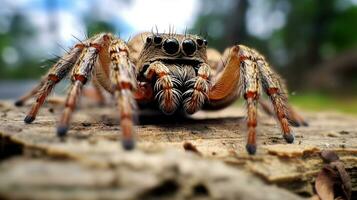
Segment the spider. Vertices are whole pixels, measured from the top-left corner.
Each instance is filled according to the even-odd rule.
[[[242,45],[235,45],[227,49],[222,56],[216,50],[208,48],[207,40],[197,35],[188,34],[158,33],[145,33],[137,34],[128,43],[110,33],[101,33],[77,44],[72,48],[50,68],[47,74],[37,86],[16,101],[15,105],[20,106],[33,96],[36,100],[24,120],[28,124],[34,121],[39,110],[55,85],[68,75],[72,82],[65,103],[65,107],[57,126],[57,134],[60,138],[65,136],[69,128],[70,119],[85,84],[91,81],[99,95],[102,88],[114,96],[119,110],[123,149],[129,150],[134,148],[135,144],[133,137],[134,120],[137,113],[138,107],[153,107],[168,115],[178,112],[192,114],[200,110],[218,110],[228,106],[241,96],[245,99],[247,110],[247,130],[248,134],[246,148],[249,154],[256,154],[256,148],[257,105],[259,102],[268,113],[275,114],[281,126],[283,136],[288,143],[292,143],[295,139],[290,125],[306,125],[305,121],[288,105],[287,100],[286,90],[280,78],[269,65],[264,57],[257,51]],[[269,96],[274,109],[260,98],[262,89]]]

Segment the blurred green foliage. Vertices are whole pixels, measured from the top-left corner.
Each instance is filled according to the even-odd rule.
[[[357,97],[340,98],[335,96],[332,96],[328,94],[312,92],[305,92],[304,94],[300,95],[298,95],[290,96],[290,102],[295,105],[306,110],[315,111],[335,111],[337,110],[346,113],[350,114],[357,115]]]
[[[56,55],[50,55],[48,59],[42,60],[29,54],[27,47],[25,47],[26,43],[21,43],[27,40],[33,39],[39,33],[31,23],[20,13],[16,13],[11,19],[9,29],[6,33],[0,33],[0,80],[25,79],[31,79],[38,78],[42,75],[44,75],[50,66],[58,59]],[[86,38],[102,32],[116,32],[114,25],[105,21],[101,21],[89,16],[85,16],[83,21],[86,23]],[[16,50],[16,54],[18,57],[17,61],[13,63],[8,63],[6,62],[4,50],[9,48]],[[63,50],[59,43],[57,48]],[[48,41],[51,42],[56,43],[56,41]],[[32,48],[37,48],[37,46],[33,46]],[[50,28],[57,28],[55,26]],[[76,40],[78,39],[74,38],[72,39]],[[79,39],[85,39],[84,37]],[[14,56],[13,54],[8,56]]]
[[[21,43],[23,38],[31,37],[37,34],[35,29],[29,25],[25,17],[20,14],[21,13],[17,13],[9,20],[11,20],[8,31],[4,33],[0,33],[0,52],[3,54],[0,54],[0,79],[18,79],[36,77],[44,73],[44,69],[38,66],[38,62],[30,56],[28,56],[22,43]],[[19,58],[17,62],[13,64],[6,63],[5,53],[6,49],[16,49],[16,55],[6,55],[9,56],[18,56]],[[14,52],[9,51],[13,54]]]
[[[207,31],[210,45],[223,51],[225,47],[238,43],[256,48],[266,56],[275,69],[281,73],[288,83],[289,87],[293,90],[313,89],[317,90],[326,88],[332,92],[339,92],[343,90],[350,94],[352,89],[357,87],[356,82],[356,77],[350,74],[357,74],[357,28],[356,24],[357,14],[357,5],[349,0],[301,0],[297,1],[275,0],[244,0],[230,1],[226,6],[223,1],[205,0],[202,9],[202,13],[198,18],[191,32]],[[257,35],[247,28],[260,30],[262,26],[274,25],[274,20],[278,23],[283,15],[283,26],[272,28],[272,31],[262,35]],[[323,81],[316,85],[314,79],[329,79],[324,77],[335,76],[334,81],[343,81],[343,84],[331,84]],[[255,18],[261,18],[261,23],[256,23]],[[348,52],[355,51],[348,57],[344,55]],[[338,58],[347,60],[334,63]],[[339,87],[327,87],[327,85],[339,85]],[[262,13],[256,13],[257,9]],[[255,10],[254,16],[251,14]],[[278,14],[280,18],[276,18]]]

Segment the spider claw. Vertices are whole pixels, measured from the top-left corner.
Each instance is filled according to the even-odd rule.
[[[290,133],[286,133],[288,134],[284,134],[283,136],[287,143],[293,143],[294,141],[294,137],[295,139],[294,134]]]
[[[246,147],[246,149],[250,155],[254,155],[256,153],[256,149],[257,149],[255,144],[247,144]]]
[[[123,139],[122,141],[122,145],[125,150],[133,150],[135,147],[135,143],[133,139]]]
[[[35,117],[28,115],[24,118],[24,122],[27,124],[28,124],[32,123],[35,119]]]
[[[20,107],[23,106],[24,102],[22,100],[18,100],[14,102],[14,104],[16,107]]]
[[[61,138],[64,138],[62,137],[66,136],[68,129],[68,127],[67,126],[59,125],[57,128],[57,136]]]

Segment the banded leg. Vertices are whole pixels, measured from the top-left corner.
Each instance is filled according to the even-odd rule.
[[[297,126],[307,126],[309,125],[302,116],[298,113],[296,111],[292,106],[288,105],[289,115],[288,117],[290,125],[291,124],[293,124]]]
[[[90,45],[92,46],[85,47],[82,52],[73,69],[72,74],[72,87],[68,94],[66,99],[64,112],[63,112],[57,127],[57,135],[60,137],[64,137],[68,131],[70,119],[72,114],[76,107],[76,105],[81,93],[83,85],[88,81],[90,77],[98,56],[99,48],[97,42]]]
[[[261,55],[256,51],[242,45],[237,45],[228,50],[228,59],[224,69],[213,79],[214,83],[210,89],[209,98],[209,102],[205,105],[205,109],[219,109],[228,106],[238,98],[241,88],[247,102],[248,122],[248,140],[246,148],[250,154],[254,154],[256,150],[256,135],[255,130],[256,124],[257,102],[261,85],[269,96],[273,104],[274,110],[281,126],[284,138],[287,142],[292,143],[294,139],[288,120],[289,112],[289,107],[287,103],[287,97],[284,93],[284,88],[280,82],[280,78],[275,74]]]
[[[132,63],[129,59],[128,48],[124,42],[115,38],[109,48],[110,56],[112,65],[111,66],[110,79],[113,86],[114,94],[117,100],[117,105],[119,110],[120,116],[120,123],[122,131],[122,144],[125,150],[129,150],[133,149],[135,145],[133,136],[134,128],[134,122],[137,116],[136,102],[133,95],[137,88],[136,78],[134,65]]]
[[[244,97],[246,101],[247,105],[247,120],[248,136],[247,140],[246,149],[249,154],[255,154],[256,150],[256,137],[257,115],[257,104],[259,97],[259,84],[258,75],[259,71],[258,71],[256,63],[252,61],[247,59],[248,60],[241,60],[241,74],[243,85]]]
[[[257,115],[257,104],[259,97],[259,91],[260,87],[258,66],[249,55],[244,46],[236,45],[229,50],[227,64],[221,73],[217,74],[215,81],[210,89],[209,96],[209,102],[205,105],[205,109],[220,109],[229,105],[235,101],[239,97],[242,92],[247,104],[247,120],[248,134],[246,148],[249,154],[255,154],[256,150],[256,137]]]
[[[290,106],[288,106],[289,114],[288,118],[289,124],[296,127],[303,126],[308,126],[308,124],[303,118],[303,117],[298,114],[295,110],[295,109]],[[271,107],[271,105],[265,100],[261,100],[260,98],[259,103],[265,113],[271,116],[275,116],[275,111],[273,107]]]
[[[15,101],[14,105],[18,107],[23,106],[23,105],[26,101],[30,99],[38,93],[39,91],[47,81],[48,79],[48,75],[46,76],[41,78],[41,80],[39,84],[38,84],[28,92],[24,94],[24,95],[20,97]]]
[[[287,101],[287,94],[285,94],[285,90],[283,86],[280,81],[280,77],[274,72],[265,60],[263,56],[259,55],[256,51],[255,53],[256,61],[258,65],[263,88],[268,96],[269,96],[274,108],[275,112],[280,124],[283,134],[284,139],[289,143],[293,143],[294,139],[294,135],[289,124],[288,115],[289,117],[289,111]]]
[[[25,101],[33,96],[37,96],[36,100],[24,120],[25,123],[30,123],[34,121],[38,112],[40,108],[43,104],[45,100],[52,90],[57,83],[65,77],[72,68],[74,64],[78,58],[83,48],[83,45],[76,45],[70,52],[66,54],[52,67],[48,73],[47,78],[43,79],[40,84],[27,94],[20,98],[16,103],[18,105],[22,105]]]
[[[151,64],[150,65],[144,75],[146,79],[151,80],[156,76],[157,80],[154,87],[154,92],[158,92],[157,93],[154,98],[158,100],[160,109],[167,114],[171,114],[175,112],[178,107],[180,103],[181,97],[181,92],[177,89],[173,88],[173,84],[175,83],[175,80],[170,77],[169,74],[169,70],[165,65],[160,62],[155,62]]]
[[[240,87],[241,79],[240,80],[241,73],[240,66],[241,68],[241,63],[240,59],[238,55],[240,50],[239,46],[235,46],[228,50],[229,54],[227,57],[227,62],[222,71],[212,78],[213,82],[209,91],[208,95],[209,101],[204,105],[203,109],[208,110],[216,110],[224,108],[232,104],[240,96],[240,92],[241,86]]]
[[[193,87],[188,86],[189,89],[185,92],[183,94],[184,99],[183,105],[185,110],[188,114],[192,114],[194,113],[202,107],[204,103],[208,98],[207,94],[209,93],[209,83],[210,69],[209,65],[205,64],[201,64],[198,69],[197,77],[194,78],[188,81],[186,84],[187,85],[193,84]]]

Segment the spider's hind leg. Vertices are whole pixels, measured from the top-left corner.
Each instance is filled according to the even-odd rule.
[[[288,105],[288,107],[287,107],[289,115],[287,116],[290,125],[295,127],[304,126],[308,126],[308,124],[305,120],[292,106]],[[275,116],[275,111],[274,109],[266,99],[259,99],[259,104],[264,112],[268,115],[271,116]]]
[[[83,45],[76,45],[71,51],[63,56],[49,71],[47,76],[41,80],[41,82],[33,89],[28,93],[23,96],[15,102],[15,105],[20,106],[27,100],[36,95],[36,102],[34,102],[30,110],[24,120],[26,123],[30,123],[35,120],[37,114],[40,108],[43,104],[48,95],[50,94],[55,85],[59,82],[65,77],[66,77],[68,73],[72,68],[74,64],[78,58],[83,48]]]
[[[254,50],[242,45],[237,45],[228,50],[227,62],[222,71],[218,73],[214,80],[209,92],[209,102],[205,105],[205,109],[221,109],[231,104],[242,94],[246,100],[247,104],[247,116],[248,138],[246,148],[250,154],[254,154],[256,150],[257,105],[259,97],[259,91],[262,87],[269,97],[274,107],[274,111],[270,110],[268,111],[277,116],[283,133],[283,136],[288,143],[292,143],[294,140],[294,135],[289,123],[289,117],[294,116],[291,111],[290,107],[287,102],[287,96],[284,88],[278,75],[273,71],[265,60],[264,57]]]
[[[280,77],[272,69],[266,61],[264,57],[257,52],[253,50],[252,52],[255,54],[256,60],[259,70],[263,89],[270,98],[274,108],[275,113],[280,124],[283,134],[284,139],[289,143],[293,143],[294,139],[294,135],[290,126],[289,120],[289,116],[292,116],[290,112],[286,90],[283,85]]]

